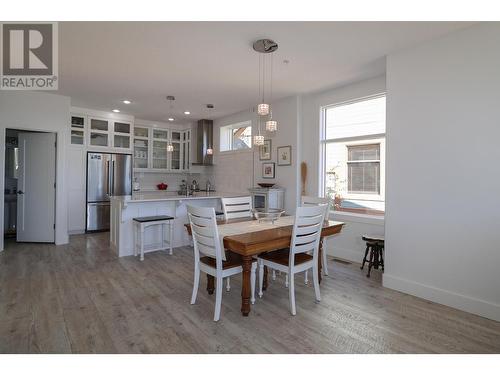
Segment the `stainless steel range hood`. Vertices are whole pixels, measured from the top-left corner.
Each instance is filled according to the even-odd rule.
[[[211,120],[203,119],[198,121],[197,126],[196,144],[194,145],[196,152],[196,158],[192,164],[195,165],[213,165],[213,155],[207,153],[207,149],[213,149],[213,121]]]

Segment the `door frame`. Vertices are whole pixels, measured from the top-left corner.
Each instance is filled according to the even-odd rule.
[[[67,204],[64,184],[65,158],[65,149],[67,133],[63,130],[49,130],[37,127],[21,126],[17,126],[13,124],[10,126],[6,126],[0,123],[0,153],[2,157],[0,161],[0,172],[4,177],[0,179],[0,205],[2,213],[0,216],[0,225],[3,229],[4,223],[4,217],[3,212],[5,208],[4,204],[5,194],[4,196],[5,180],[5,154],[6,150],[5,146],[6,134],[7,129],[30,132],[55,133],[57,145],[56,150],[55,174],[56,178],[55,201],[54,207],[55,211],[55,244],[60,245],[68,243],[68,239],[67,226],[64,225],[67,220],[67,212],[63,211]],[[5,250],[3,234],[0,238],[0,253]]]

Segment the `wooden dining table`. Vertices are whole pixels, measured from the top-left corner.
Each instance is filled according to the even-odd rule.
[[[241,311],[243,316],[248,316],[251,310],[250,299],[251,290],[250,283],[252,262],[254,256],[264,253],[274,251],[278,251],[289,248],[291,244],[293,225],[291,225],[255,231],[251,231],[240,234],[225,236],[223,239],[224,248],[230,252],[241,256],[243,268],[241,298],[242,296]],[[345,223],[336,221],[328,220],[323,223],[318,256],[319,282],[321,283],[323,240],[324,238],[341,232],[342,228]],[[218,226],[239,222],[256,220],[249,218],[242,219],[218,220]],[[207,290],[209,294],[213,294],[214,290],[214,277],[207,274]],[[265,268],[264,275],[263,290],[267,289],[267,268]],[[191,229],[189,224],[185,224],[189,234],[191,236]]]

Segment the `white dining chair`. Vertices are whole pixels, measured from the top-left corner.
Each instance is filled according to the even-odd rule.
[[[250,196],[245,196],[241,197],[222,198],[221,200],[224,217],[226,220],[231,219],[241,218],[252,217],[252,200]],[[226,278],[226,290],[230,292],[230,278]]]
[[[226,220],[240,218],[252,217],[252,208],[253,208],[251,196],[246,196],[242,197],[221,198],[224,215]]]
[[[327,207],[324,220],[328,219],[331,206],[331,200],[328,198],[317,197],[307,196],[301,196],[301,206],[311,206],[326,205]],[[328,272],[327,256],[326,249],[323,249],[321,263],[322,261],[322,267],[323,273],[327,276],[329,275]],[[305,279],[307,285],[307,272],[306,270]]]
[[[294,283],[294,275],[309,269],[313,269],[313,281],[316,301],[321,301],[319,286],[318,263],[318,258],[319,245],[326,208],[324,205],[305,207],[297,207],[290,248],[288,252],[278,251],[266,253],[258,256],[259,274],[259,297],[262,298],[262,292],[264,269],[264,265],[285,273],[289,276],[289,293],[290,311],[292,315],[296,315]]]
[[[222,247],[218,232],[215,212],[214,208],[204,207],[197,207],[187,205],[187,210],[192,233],[194,249],[194,281],[191,302],[192,305],[196,302],[200,276],[201,271],[214,277],[216,282],[216,297],[214,317],[214,321],[218,321],[220,317],[222,294],[223,279],[243,272],[241,259],[235,256],[230,259],[226,259],[226,255]],[[251,271],[251,303],[255,304],[255,287],[257,262],[253,261]]]

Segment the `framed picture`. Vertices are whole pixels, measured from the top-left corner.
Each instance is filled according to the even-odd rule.
[[[292,163],[292,147],[290,146],[282,146],[277,148],[277,162],[278,166],[290,166]]]
[[[267,163],[263,163],[262,166],[262,178],[270,179],[274,179],[275,177],[275,163],[273,162],[269,162]]]
[[[259,160],[271,160],[272,145],[271,140],[264,140],[264,143],[261,147],[260,145],[259,154]]]

